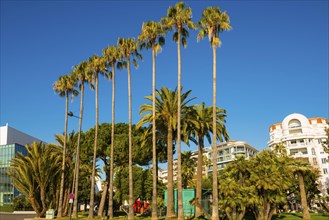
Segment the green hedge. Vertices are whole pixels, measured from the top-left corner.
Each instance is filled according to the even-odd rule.
[[[12,205],[2,205],[4,206],[0,206],[0,212],[13,212],[14,211]]]

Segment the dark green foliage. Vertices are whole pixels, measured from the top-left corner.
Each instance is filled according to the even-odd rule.
[[[13,210],[18,211],[28,211],[33,210],[33,209],[30,202],[29,201],[24,195],[20,195],[20,196],[15,197],[13,201],[13,205],[12,206]]]

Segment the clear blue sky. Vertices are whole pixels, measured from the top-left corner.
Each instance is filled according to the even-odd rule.
[[[203,10],[208,6],[218,6],[229,14],[233,29],[221,36],[223,44],[217,51],[218,90],[217,97],[218,106],[228,111],[227,126],[231,139],[245,141],[259,150],[266,148],[269,138],[268,129],[270,125],[281,121],[290,113],[300,113],[308,117],[328,117],[328,1],[294,1],[185,1],[192,8],[194,21],[198,21]],[[54,135],[64,131],[65,100],[54,93],[52,85],[61,75],[68,74],[73,66],[95,54],[101,54],[101,50],[108,45],[114,45],[119,37],[137,37],[144,21],[153,20],[158,21],[165,16],[169,5],[175,5],[174,1],[7,1],[1,0],[1,126],[6,124],[48,142],[54,142]],[[192,96],[198,97],[193,103],[205,102],[207,106],[212,104],[212,53],[208,40],[196,41],[197,31],[190,31],[187,48],[182,50],[182,83],[184,91],[192,89]],[[133,117],[133,124],[139,120],[139,106],[145,102],[144,96],[151,94],[151,51],[143,51],[144,60],[138,69],[132,69]],[[157,88],[164,86],[174,89],[177,83],[177,52],[176,45],[172,40],[172,32],[166,36],[166,44],[157,58]],[[127,70],[117,71],[116,122],[128,122]],[[100,122],[111,122],[111,82],[103,78],[100,84]],[[94,100],[94,92],[87,89],[85,97],[85,112],[83,124],[84,131],[94,126],[95,119]],[[70,109],[74,114],[79,115],[79,96],[70,105]],[[77,130],[79,119],[69,118],[69,130]],[[195,150],[196,146],[191,145],[191,149]]]

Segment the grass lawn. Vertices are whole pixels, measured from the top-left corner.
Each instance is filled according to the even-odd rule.
[[[288,214],[284,214],[276,215],[272,217],[272,220],[282,220],[280,219],[287,220],[297,220],[302,219],[302,213],[290,213]],[[311,213],[311,216],[312,220],[327,220],[329,219],[329,215],[327,214],[321,214]]]
[[[302,213],[292,213],[288,214],[284,214],[276,215],[271,219],[274,220],[301,220],[302,218]],[[327,220],[329,219],[329,215],[311,213],[311,216],[312,220]],[[118,216],[113,218],[116,220],[126,220],[128,219],[127,216]],[[138,220],[149,220],[152,218],[150,217],[141,217],[135,216],[135,219]],[[84,216],[83,218],[82,216],[78,218],[80,219],[78,220],[88,220],[88,216]],[[68,216],[64,218],[58,218],[61,220],[69,220]],[[102,220],[102,218],[100,217],[96,217],[93,219],[98,220]],[[164,217],[159,217],[159,220],[163,220],[166,218]],[[73,217],[72,220],[74,219]],[[104,219],[106,219],[105,217]]]

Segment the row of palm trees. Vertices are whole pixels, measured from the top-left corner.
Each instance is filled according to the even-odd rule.
[[[177,116],[173,118],[172,124],[168,125],[168,130],[175,126],[177,133],[176,138],[178,158],[178,219],[184,219],[182,200],[181,159],[181,131],[182,127],[181,122],[182,91],[181,82],[181,45],[186,47],[190,29],[194,30],[199,27],[198,41],[208,35],[213,52],[213,91],[212,124],[204,128],[200,124],[200,131],[190,132],[197,138],[199,153],[202,153],[203,141],[205,133],[201,129],[211,131],[213,135],[213,152],[216,152],[216,140],[222,135],[217,133],[218,115],[220,111],[217,107],[216,98],[216,48],[220,46],[221,42],[219,38],[219,34],[224,31],[231,29],[229,16],[218,7],[208,7],[203,11],[201,20],[195,24],[192,20],[192,12],[191,8],[187,7],[184,2],[179,2],[174,6],[170,6],[167,12],[167,16],[161,19],[161,22],[150,21],[143,23],[141,32],[136,42],[134,38],[119,38],[117,42],[117,46],[109,46],[102,51],[102,56],[94,55],[86,61],[82,62],[74,68],[70,75],[61,76],[53,85],[55,91],[66,98],[66,104],[64,132],[64,137],[66,137],[67,133],[68,99],[71,94],[73,96],[77,94],[76,86],[79,85],[80,95],[79,134],[81,130],[83,114],[84,86],[86,83],[90,83],[91,87],[95,89],[95,128],[94,151],[90,198],[90,206],[89,217],[93,218],[95,174],[98,133],[98,89],[99,75],[103,75],[112,80],[112,130],[110,171],[109,202],[108,214],[110,218],[113,218],[113,161],[115,112],[115,71],[116,67],[119,69],[126,68],[128,75],[128,93],[129,115],[128,119],[129,131],[129,210],[128,219],[134,219],[133,207],[133,202],[132,149],[132,140],[131,136],[132,130],[132,109],[131,86],[131,59],[134,66],[138,66],[137,59],[142,59],[139,49],[152,49],[152,115],[151,119],[148,123],[152,124],[153,174],[152,219],[157,219],[157,205],[156,200],[157,196],[156,185],[156,143],[157,119],[162,116],[156,113],[156,56],[165,42],[165,34],[173,30],[173,39],[177,45],[178,66],[177,105]],[[170,142],[168,137],[168,200],[167,218],[175,217],[174,209],[172,164],[173,149],[172,136]],[[217,177],[217,162],[214,158],[213,163],[213,219],[218,219],[218,207],[217,190],[218,186]],[[75,187],[75,197],[73,215],[77,217],[77,190],[79,174],[79,143],[76,156]],[[58,216],[62,217],[62,206],[64,182],[65,160],[63,160],[62,168]],[[197,198],[201,200],[201,188],[197,189]],[[64,138],[63,154],[63,158],[65,158],[66,144]],[[203,104],[199,108],[202,110],[207,111]],[[201,113],[200,121],[203,115]]]

